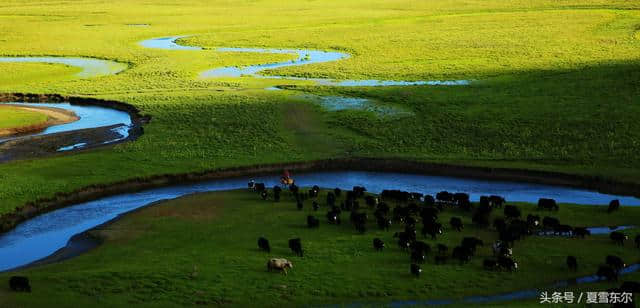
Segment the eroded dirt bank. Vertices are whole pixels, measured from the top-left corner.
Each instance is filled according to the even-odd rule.
[[[35,107],[13,106],[1,106],[0,108],[11,108],[15,109],[35,112],[43,114],[47,117],[47,120],[41,123],[4,129],[0,129],[0,137],[4,137],[41,131],[48,127],[55,125],[69,123],[78,120],[79,117],[70,111],[59,108],[45,107]]]
[[[150,116],[142,115],[136,107],[122,102],[89,98],[66,96],[55,94],[0,93],[0,102],[54,103],[68,102],[73,105],[94,106],[113,109],[125,112],[130,115],[132,124],[129,129],[127,137],[113,142],[117,137],[113,127],[101,127],[35,136],[29,136],[0,143],[0,163],[13,160],[38,158],[55,155],[65,155],[69,152],[59,152],[61,148],[69,147],[70,145],[83,144],[82,150],[111,145],[137,139],[143,132],[143,124],[150,122]]]

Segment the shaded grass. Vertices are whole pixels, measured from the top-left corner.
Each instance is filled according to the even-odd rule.
[[[369,222],[369,232],[359,235],[348,221],[348,213],[343,213],[344,224],[338,226],[326,225],[324,217],[326,207],[314,213],[307,202],[302,212],[295,209],[295,204],[287,195],[281,203],[260,200],[256,194],[243,191],[232,191],[191,195],[140,210],[91,233],[106,238],[105,244],[86,254],[61,263],[20,271],[31,278],[34,291],[31,295],[10,293],[0,288],[0,303],[4,306],[36,307],[41,305],[67,307],[79,304],[106,307],[125,305],[170,307],[195,305],[250,306],[256,303],[270,307],[359,302],[387,303],[393,300],[458,298],[463,296],[498,293],[547,285],[557,280],[592,274],[608,254],[618,254],[629,263],[637,262],[637,250],[628,243],[625,247],[616,246],[605,236],[593,236],[583,240],[577,239],[532,236],[515,244],[514,254],[519,264],[518,272],[488,272],[482,269],[482,259],[492,254],[489,243],[496,239],[495,232],[477,228],[469,223],[469,213],[449,209],[440,216],[440,221],[447,223],[451,216],[462,216],[466,226],[462,233],[448,230],[437,240],[423,239],[435,248],[435,243],[444,243],[452,249],[465,235],[481,237],[486,244],[470,264],[460,266],[454,262],[436,267],[431,258],[423,267],[423,275],[419,280],[409,276],[409,255],[399,250],[391,235],[401,227],[395,225],[390,232],[379,231],[373,222]],[[604,217],[620,224],[633,224],[639,221],[640,209],[623,207],[620,211],[609,215],[603,206],[586,206],[562,204],[557,216],[565,223],[576,225],[600,224]],[[285,257],[293,261],[294,267],[287,276],[267,272],[264,265],[269,257]],[[287,247],[287,239],[301,236],[305,254],[304,258],[294,257]],[[576,273],[567,272],[564,260],[568,254],[577,255],[580,266]],[[256,241],[259,236],[266,236],[271,242],[272,253],[263,253],[256,248]],[[306,215],[317,215],[322,222],[318,230],[306,229]],[[370,243],[375,236],[386,241],[387,247],[383,252],[374,252]],[[529,204],[521,204],[524,214],[531,212],[542,214]],[[13,274],[0,274],[0,281]]]
[[[0,5],[2,55],[48,55],[97,57],[131,64],[129,69],[118,75],[85,80],[75,79],[70,68],[39,64],[1,64],[0,91],[73,94],[125,101],[153,116],[153,122],[145,127],[145,135],[136,142],[70,156],[0,165],[0,213],[5,213],[28,201],[96,183],[107,183],[137,176],[195,171],[243,165],[354,156],[397,157],[423,161],[568,172],[638,182],[640,141],[637,117],[640,96],[637,28],[639,3],[628,1],[580,0],[508,1],[486,0],[404,1],[371,1],[290,2],[285,5],[275,0],[244,2],[214,1],[110,2],[76,1],[67,3],[9,0]],[[266,87],[282,84],[306,85],[310,82],[245,78],[198,79],[199,72],[217,66],[256,64],[290,59],[290,55],[151,50],[136,45],[139,40],[180,34],[195,34],[182,42],[210,47],[227,46],[311,48],[347,51],[354,56],[345,61],[277,70],[277,74],[341,78],[373,78],[400,80],[469,78],[479,80],[469,87],[412,87],[343,89],[303,88],[307,92],[371,98],[406,108],[415,114],[414,118],[380,119],[359,111],[324,112],[299,97],[300,91],[262,91]],[[133,23],[148,23],[150,27],[129,27]]]

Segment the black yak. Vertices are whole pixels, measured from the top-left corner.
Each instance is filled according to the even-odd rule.
[[[540,198],[538,201],[538,209],[540,210],[544,209],[549,210],[556,210],[556,212],[559,208],[555,200],[554,199]]]
[[[270,252],[270,248],[269,241],[265,238],[264,237],[260,237],[258,240],[258,247],[262,250],[267,251],[265,252]]]
[[[319,219],[318,219],[314,216],[310,215],[308,216],[307,217],[307,226],[310,228],[318,228],[319,226]]]
[[[624,241],[628,239],[628,236],[620,232],[615,231],[611,233],[610,234],[610,239],[614,241],[614,243],[624,246]]]
[[[384,243],[381,239],[377,238],[374,238],[373,241],[373,246],[376,251],[380,251],[385,247]]]
[[[410,269],[411,274],[412,274],[417,277],[419,277],[422,270],[419,265],[415,264],[411,264]]]
[[[300,257],[304,256],[303,255],[303,251],[300,238],[296,238],[294,239],[290,239],[288,243],[289,247],[293,253]]]
[[[576,271],[578,266],[577,262],[577,258],[574,256],[567,256],[566,261],[567,266],[569,270]]]
[[[620,203],[618,199],[617,199],[610,201],[607,211],[609,213],[611,213],[618,210],[620,207]]]
[[[23,276],[12,276],[9,281],[10,289],[17,292],[21,291],[26,292],[31,292],[31,287],[28,278]]]
[[[457,217],[452,217],[450,220],[450,224],[452,228],[453,229],[457,231],[462,231],[463,227],[464,228],[461,218]]]

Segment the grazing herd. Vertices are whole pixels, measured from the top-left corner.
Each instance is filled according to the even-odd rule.
[[[349,222],[357,233],[363,234],[367,232],[370,222],[375,222],[379,230],[386,231],[397,225],[400,229],[391,236],[400,251],[408,255],[409,273],[418,278],[422,273],[422,265],[433,259],[435,265],[452,264],[466,265],[477,255],[480,247],[485,247],[484,240],[473,236],[462,237],[458,245],[451,248],[441,243],[427,243],[439,239],[445,231],[459,233],[466,228],[462,217],[451,216],[446,229],[438,218],[445,210],[470,213],[472,225],[482,229],[497,231],[497,239],[487,244],[494,254],[482,260],[482,266],[486,271],[518,271],[518,263],[514,257],[514,247],[517,242],[531,235],[552,235],[582,238],[590,235],[590,229],[562,224],[556,217],[529,214],[524,218],[519,207],[507,204],[505,198],[496,195],[481,196],[478,204],[472,205],[469,194],[441,191],[434,196],[426,194],[396,190],[383,190],[378,197],[367,194],[365,187],[355,186],[350,190],[345,191],[337,188],[326,193],[326,221],[328,225],[341,225],[343,212],[349,212]],[[305,192],[291,182],[288,186],[289,195],[294,198],[297,210],[303,210],[305,202],[311,201],[313,212],[321,209],[320,187],[314,186]],[[601,279],[616,281],[621,270],[628,265],[618,256],[608,254],[603,265],[598,267],[596,274]],[[280,201],[283,190],[278,184],[269,190],[264,184],[251,181],[248,185],[249,189],[258,193],[263,200]],[[267,260],[267,270],[287,274],[287,270],[293,268],[293,262],[283,258],[272,258]],[[32,292],[28,277],[14,276],[9,281],[10,289],[19,292]],[[537,205],[538,212],[557,212],[560,208],[554,199],[540,198]],[[301,237],[288,239],[288,247],[295,256],[304,257]],[[623,246],[629,236],[621,232],[610,232],[610,239],[616,245]],[[306,215],[306,226],[310,229],[320,228],[321,221],[314,215]],[[382,253],[388,248],[382,238],[377,237],[372,240],[373,250]],[[566,257],[566,266],[571,271],[578,271],[578,258],[570,255]],[[257,248],[271,254],[271,247],[268,239],[260,236]],[[618,290],[633,290],[638,293],[639,285],[635,282],[625,282]],[[607,209],[608,214],[620,210],[620,200],[612,200]],[[640,234],[634,240],[636,248],[640,248]],[[499,212],[503,213],[491,221],[491,217]],[[421,239],[416,231],[420,230]],[[373,212],[372,218],[368,212]]]
[[[489,244],[494,255],[484,258],[482,265],[486,271],[517,271],[519,266],[514,257],[514,246],[516,242],[532,235],[551,235],[583,238],[590,235],[590,231],[585,227],[576,227],[561,223],[557,218],[550,216],[528,214],[525,218],[518,206],[507,204],[505,198],[494,195],[481,197],[477,206],[472,205],[469,194],[463,193],[438,192],[435,196],[397,190],[383,190],[378,197],[367,194],[364,187],[356,186],[351,190],[344,191],[337,188],[326,193],[326,220],[328,225],[340,225],[342,221],[341,217],[344,212],[349,212],[349,221],[357,233],[366,233],[370,220],[368,210],[373,212],[372,219],[380,230],[389,231],[394,224],[401,228],[392,237],[401,251],[405,251],[408,255],[410,274],[419,278],[422,272],[421,266],[431,258],[436,265],[451,263],[463,265],[469,263],[477,254],[478,249],[485,246],[484,240],[476,237],[463,237],[459,244],[451,249],[447,245],[440,243],[429,244],[423,240],[437,241],[446,229],[452,232],[462,232],[465,227],[462,217],[450,216],[447,229],[439,220],[439,215],[449,209],[470,213],[473,224],[481,228],[493,228],[498,234],[498,239]],[[306,201],[310,199],[314,211],[320,210],[320,189],[317,185],[302,193],[296,185],[289,185],[290,195],[295,198],[297,210],[302,210]],[[606,257],[605,264],[598,268],[597,275],[606,279],[614,280],[622,268],[626,266],[619,257],[611,255]],[[536,208],[541,212],[559,212],[559,206],[554,199],[540,198]],[[301,238],[289,239],[289,247],[296,256],[303,257]],[[623,245],[628,236],[620,232],[611,232],[610,237],[615,244]],[[388,248],[382,238],[377,237],[372,240],[373,250],[381,252]],[[574,256],[567,256],[566,261],[567,268],[572,271],[578,271],[578,258]],[[312,229],[319,228],[321,222],[315,215],[307,215],[307,227]],[[609,213],[619,210],[620,204],[618,200],[612,200],[607,209]],[[268,241],[261,237],[257,243],[262,250],[270,252]],[[254,183],[252,189],[262,193],[266,191],[263,183]],[[272,191],[274,201],[279,201],[280,187],[276,186]],[[635,243],[640,249],[640,234],[635,238]],[[496,210],[503,213],[491,221],[491,217],[495,217]],[[277,268],[269,264],[269,270]],[[421,238],[417,235],[419,229]]]

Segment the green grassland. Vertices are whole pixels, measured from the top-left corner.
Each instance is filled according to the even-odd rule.
[[[47,121],[47,116],[39,112],[26,110],[17,108],[7,107],[2,106],[0,109],[0,129],[7,129],[23,127],[27,126],[41,123]]]
[[[397,224],[389,231],[382,231],[370,220],[366,234],[357,233],[348,218],[349,212],[342,213],[343,223],[338,226],[325,223],[326,205],[315,213],[307,200],[303,211],[297,210],[293,199],[285,192],[282,202],[262,201],[256,193],[237,190],[193,195],[147,207],[126,216],[114,223],[92,231],[92,235],[106,239],[103,245],[81,256],[59,263],[0,275],[0,281],[11,275],[22,274],[30,277],[33,294],[11,293],[0,287],[0,305],[4,307],[75,307],[79,306],[112,307],[129,305],[159,307],[207,305],[214,306],[255,306],[272,307],[370,302],[375,306],[395,300],[412,299],[454,299],[472,295],[489,295],[551,285],[554,281],[593,274],[609,253],[619,255],[628,263],[638,263],[638,250],[628,241],[624,247],[617,246],[605,235],[595,235],[584,239],[532,236],[515,243],[514,256],[519,264],[517,272],[493,272],[482,269],[482,260],[493,255],[490,245],[498,236],[492,229],[481,229],[471,224],[469,212],[449,208],[439,215],[439,220],[446,223],[453,216],[462,217],[465,224],[464,232],[456,232],[445,226],[445,233],[436,240],[423,239],[435,249],[435,243],[447,244],[450,250],[465,236],[478,236],[486,242],[469,264],[460,265],[452,260],[446,265],[434,265],[433,254],[423,266],[423,275],[417,279],[409,274],[409,255],[398,248],[392,234],[402,229]],[[640,218],[640,209],[623,207],[619,212],[607,215],[605,206],[586,206],[561,204],[559,212],[539,212],[532,204],[519,204],[524,214],[551,215],[570,225],[597,226],[606,223],[620,225],[637,223]],[[267,272],[265,264],[270,257],[283,257],[292,260],[294,266],[288,275]],[[287,246],[287,239],[301,237],[305,254],[302,258],[294,256]],[[579,271],[571,272],[565,268],[566,255],[576,255],[579,261]],[[259,251],[256,242],[261,235],[271,240],[272,253]],[[318,229],[306,228],[306,215],[316,215],[322,222]],[[613,285],[605,283],[597,285],[580,285],[571,289],[603,290]],[[384,251],[376,252],[372,247],[372,240],[377,236],[387,243]],[[626,230],[626,234],[635,235],[638,230]],[[503,215],[497,209],[492,216]]]
[[[72,67],[61,65],[34,63],[0,63],[0,85],[7,89],[11,87],[18,86],[38,85],[47,82],[58,82],[64,80],[69,80],[73,79],[73,75],[79,72],[81,69]]]
[[[91,184],[112,182],[136,176],[194,171],[235,166],[350,156],[395,157],[434,162],[557,171],[579,174],[599,175],[634,182],[640,182],[640,123],[637,116],[640,110],[639,3],[632,1],[571,0],[551,1],[446,0],[442,1],[303,1],[283,3],[279,1],[86,1],[60,2],[8,0],[0,4],[1,55],[8,56],[42,55],[95,57],[127,63],[131,68],[117,75],[90,79],[72,78],[72,69],[48,65],[35,77],[31,63],[0,67],[14,73],[11,83],[0,80],[0,92],[55,93],[120,100],[133,104],[154,118],[138,141],[103,149],[61,157],[8,163],[0,165],[0,214],[28,201]],[[225,46],[323,49],[349,52],[352,57],[343,61],[282,69],[276,72],[281,75],[341,78],[375,78],[392,80],[473,79],[471,86],[442,87],[331,88],[310,86],[310,82],[245,78],[199,79],[200,71],[219,66],[256,64],[291,59],[289,55],[273,55],[203,51],[173,51],[146,49],[136,44],[142,39],[191,33],[181,43],[212,47]],[[300,97],[306,92],[364,97],[398,105],[415,113],[414,117],[390,120],[359,111],[328,112]],[[266,87],[285,84],[296,86],[290,91],[264,91]],[[142,23],[151,25],[147,27],[128,26]]]

